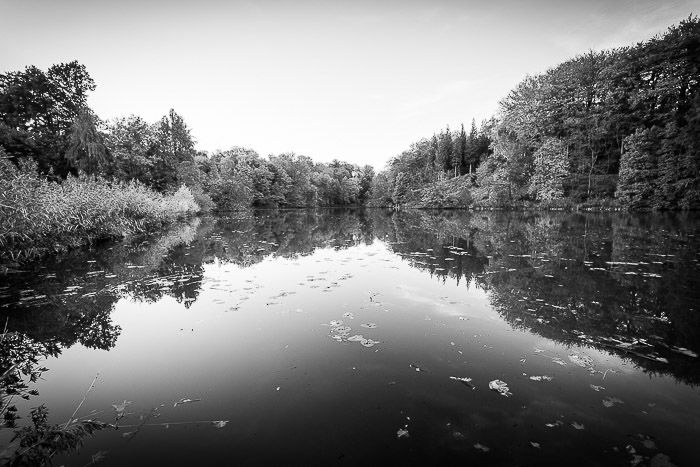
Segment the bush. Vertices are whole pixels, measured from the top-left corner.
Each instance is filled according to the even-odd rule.
[[[209,194],[205,193],[203,189],[199,186],[195,186],[190,189],[194,198],[194,200],[199,207],[200,212],[210,212],[215,208],[215,204]]]
[[[407,197],[406,206],[417,208],[466,208],[470,206],[472,198],[470,191],[472,184],[470,175],[466,175],[446,180],[438,181],[416,190],[413,190]]]
[[[183,186],[174,195],[162,195],[137,182],[112,182],[93,176],[69,177],[61,183],[50,181],[38,174],[35,162],[21,161],[17,167],[4,157],[0,149],[0,261],[10,260],[15,261],[25,260],[51,252],[58,252],[88,244],[100,239],[117,238],[158,228],[196,213],[200,210],[190,190]]]

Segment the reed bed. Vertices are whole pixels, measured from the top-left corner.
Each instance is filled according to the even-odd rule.
[[[69,249],[91,244],[96,241],[144,233],[158,229],[175,221],[196,214],[200,209],[189,189],[183,186],[173,194],[161,194],[137,182],[118,182],[92,176],[69,177],[62,182],[52,181],[37,172],[35,165],[29,162],[23,162],[16,166],[6,159],[0,159],[0,262],[21,262],[51,253],[63,252]]]

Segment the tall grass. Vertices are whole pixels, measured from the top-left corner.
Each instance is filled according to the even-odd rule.
[[[92,243],[97,240],[122,237],[153,230],[198,212],[199,208],[188,188],[182,187],[172,195],[160,194],[137,182],[114,182],[91,176],[70,177],[60,183],[48,180],[37,172],[35,164],[23,160],[17,167],[7,160],[0,157],[0,261],[24,261],[47,253],[58,252]]]

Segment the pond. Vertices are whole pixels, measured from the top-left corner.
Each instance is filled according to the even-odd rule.
[[[197,219],[141,243],[112,243],[10,271],[0,281],[0,320],[6,327],[2,343],[3,373],[21,368],[34,377],[13,399],[3,392],[3,406],[16,405],[16,428],[0,428],[0,446],[8,446],[15,430],[31,424],[30,409],[44,404],[50,424],[72,425],[88,419],[111,424],[87,437],[78,453],[48,452],[55,465],[331,465],[424,464],[696,465],[700,450],[700,222],[693,214],[611,214],[337,210],[244,212],[230,217]]]

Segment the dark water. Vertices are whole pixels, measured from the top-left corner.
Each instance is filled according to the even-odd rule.
[[[49,370],[31,387],[40,393],[25,400],[16,397],[20,426],[29,423],[28,409],[45,403],[51,423],[67,422],[96,375],[100,375],[76,416],[115,423],[116,408],[125,407],[117,429],[104,430],[87,439],[79,454],[52,456],[56,465],[87,465],[98,451],[105,451],[101,465],[543,465],[698,465],[700,454],[700,222],[692,215],[595,215],[533,213],[391,212],[375,210],[265,212],[225,219],[201,219],[139,245],[109,245],[0,277],[0,318],[28,354]],[[14,430],[0,428],[0,443],[7,444]],[[502,394],[488,386],[498,379],[507,385]]]

